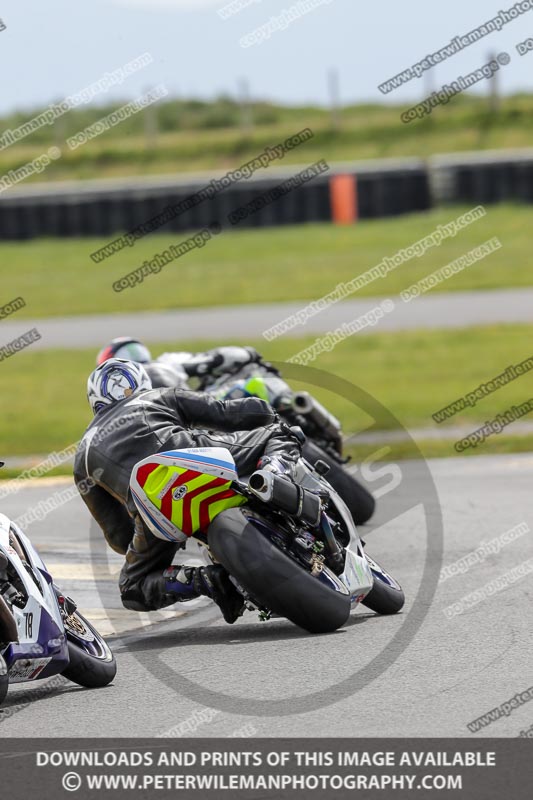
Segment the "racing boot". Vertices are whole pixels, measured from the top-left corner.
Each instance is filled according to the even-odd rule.
[[[175,597],[174,602],[185,601],[199,597],[201,593],[194,587],[194,574],[197,568],[177,565],[167,568],[163,573],[163,578],[165,582],[164,589],[165,593]]]
[[[193,599],[200,596],[206,596],[212,599],[219,607],[226,622],[232,625],[244,610],[244,600],[231,581],[227,573],[222,566],[217,565],[202,567],[192,567],[172,566],[163,573],[167,593],[176,596],[176,601]]]
[[[270,443],[268,447],[268,451],[262,455],[257,464],[257,469],[265,469],[277,474],[284,474],[294,480],[298,463],[302,455],[302,446],[306,439],[300,427],[296,426],[290,427],[283,422],[279,426],[286,438],[277,444]]]
[[[278,475],[283,475],[291,480],[294,480],[297,460],[300,454],[295,455],[283,453],[277,453],[273,455],[265,455],[260,458],[257,464],[258,469],[268,471]]]

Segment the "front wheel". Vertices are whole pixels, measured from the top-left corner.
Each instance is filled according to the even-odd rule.
[[[383,615],[389,615],[398,613],[403,607],[405,602],[405,596],[401,587],[397,581],[380,567],[377,563],[367,556],[367,560],[371,568],[374,578],[373,587],[361,603],[376,613]]]
[[[65,632],[67,636],[69,656],[69,666],[63,671],[63,675],[68,679],[77,684],[88,688],[100,688],[106,686],[114,679],[117,669],[116,661],[111,651],[105,641],[96,630],[79,612],[75,612],[64,619]]]
[[[9,681],[7,667],[2,655],[0,655],[0,705],[5,698],[7,694]]]

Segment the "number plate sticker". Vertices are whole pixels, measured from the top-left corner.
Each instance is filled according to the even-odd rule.
[[[21,659],[14,662],[9,672],[9,676],[10,680],[35,680],[52,659],[48,658],[26,660],[28,659]]]

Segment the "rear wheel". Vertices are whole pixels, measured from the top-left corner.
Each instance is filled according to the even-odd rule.
[[[70,662],[68,667],[64,670],[63,675],[68,679],[79,685],[89,688],[98,688],[108,685],[114,679],[117,669],[116,661],[105,641],[96,630],[79,612],[77,611],[63,619],[67,638]]]
[[[269,537],[277,533],[266,520],[248,510],[234,508],[220,513],[209,527],[208,542],[213,555],[250,595],[258,605],[278,615],[288,619],[300,627],[312,633],[332,632],[345,624],[350,614],[351,604],[347,591],[333,575],[327,571],[313,575],[274,545]],[[337,591],[335,585],[342,590]]]
[[[332,456],[319,447],[314,442],[307,440],[303,448],[303,455],[313,465],[319,460],[325,461],[330,468],[325,477],[341,497],[348,507],[356,525],[365,524],[372,516],[375,510],[375,500],[371,493],[341,464]]]
[[[8,689],[9,680],[8,675],[6,664],[2,656],[0,654],[0,704],[2,703],[6,696]]]
[[[374,584],[372,589],[361,603],[376,613],[383,615],[389,615],[398,613],[403,607],[405,602],[405,595],[399,583],[391,576],[387,573],[374,561],[367,556],[374,578]]]

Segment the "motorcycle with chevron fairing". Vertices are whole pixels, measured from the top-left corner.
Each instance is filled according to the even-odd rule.
[[[281,616],[313,634],[330,632],[345,625],[352,610],[360,603],[379,614],[397,614],[404,605],[404,594],[399,583],[368,556],[358,535],[349,509],[325,477],[327,465],[320,461],[313,465],[301,458],[295,466],[292,478],[264,467],[249,476],[238,476],[230,450],[218,447],[196,447],[154,454],[135,464],[130,483],[132,498],[145,524],[157,538],[183,545],[190,536],[205,546],[208,559],[223,566],[240,594],[246,609],[258,611],[262,620]]]
[[[102,637],[92,625],[78,610],[73,600],[62,594],[33,545],[19,527],[5,515],[0,513],[0,704],[4,700],[10,684],[32,682],[60,674],[83,687],[94,688],[106,686],[115,678],[116,662],[110,649]]]

